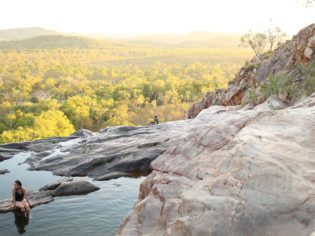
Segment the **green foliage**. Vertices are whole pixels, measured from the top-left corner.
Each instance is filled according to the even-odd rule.
[[[256,90],[251,88],[248,90],[248,98],[250,103],[255,104],[258,100],[259,96]]]
[[[159,48],[136,45],[120,45],[108,44],[107,48],[97,49],[56,49],[16,51],[17,50],[0,51],[0,142],[9,142],[36,139],[57,136],[69,135],[75,130],[85,128],[95,131],[110,125],[144,125],[150,123],[156,114],[161,122],[182,119],[192,103],[201,99],[205,92],[227,85],[243,62],[250,57],[250,53],[244,50],[234,49]]]
[[[279,74],[281,75],[273,75],[269,76],[268,81],[267,81],[261,85],[260,90],[261,88],[261,91],[265,97],[268,97],[272,95],[275,95],[288,94],[291,98],[294,92],[292,85],[293,81],[292,77],[289,76],[284,74]]]
[[[295,102],[300,98],[304,96],[308,96],[315,92],[315,64],[313,61],[312,63],[300,64],[297,67],[301,73],[302,77],[301,79],[297,79],[293,77],[286,74],[271,75],[266,82],[262,83],[258,88],[265,98],[267,98],[272,95],[284,96],[290,102]],[[249,97],[250,101],[255,103],[259,97],[251,89],[249,92]]]
[[[307,96],[315,92],[315,62],[311,62],[313,63],[301,64],[298,67],[302,73],[304,77],[303,80],[303,90],[306,96]]]
[[[244,34],[241,38],[241,46],[245,47],[249,47],[252,49],[256,56],[258,56],[262,54],[267,44],[267,37],[265,34],[261,33],[255,33],[252,31],[247,32],[249,33]]]
[[[273,51],[275,46],[276,46],[286,37],[286,33],[278,26],[274,25],[274,23],[270,20],[264,31],[265,34],[269,44],[269,51]]]
[[[74,128],[65,115],[60,111],[47,111],[42,113],[38,116],[34,118],[32,128],[25,126],[18,126],[17,129],[4,131],[0,135],[0,143],[6,142],[19,141],[39,139],[54,136],[66,136],[74,132]]]
[[[247,47],[251,48],[254,52],[256,56],[261,56],[264,52],[266,46],[269,45],[269,49],[266,53],[272,52],[278,44],[282,42],[282,41],[286,36],[285,32],[278,26],[274,25],[271,19],[263,30],[262,32],[254,32],[251,30],[247,33],[242,36],[240,40],[241,44],[240,46]],[[266,54],[264,56],[268,56],[271,54]]]

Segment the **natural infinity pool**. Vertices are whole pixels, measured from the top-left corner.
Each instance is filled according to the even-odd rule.
[[[0,236],[8,236],[20,234],[34,236],[88,236],[86,235],[101,236],[114,235],[125,217],[132,208],[137,199],[139,190],[140,183],[144,180],[144,176],[139,178],[121,178],[108,181],[93,181],[93,183],[102,189],[87,195],[79,196],[61,197],[46,205],[41,205],[32,209],[31,217],[28,221],[23,218],[17,216],[13,213],[0,214]],[[0,169],[9,169],[11,173],[0,176],[0,200],[11,197],[11,189],[15,179],[21,179],[24,185],[30,190],[36,190],[40,187],[61,178],[46,171],[27,171],[28,164],[17,165],[26,159],[31,154],[27,153],[20,153],[11,159],[6,161],[0,162]]]

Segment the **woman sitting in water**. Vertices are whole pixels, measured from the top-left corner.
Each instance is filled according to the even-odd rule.
[[[17,180],[16,180],[14,184],[14,187],[12,191],[13,199],[13,204],[15,208],[20,209],[24,214],[26,218],[29,213],[30,213],[30,209],[31,205],[27,196],[27,191],[22,185],[21,181]]]

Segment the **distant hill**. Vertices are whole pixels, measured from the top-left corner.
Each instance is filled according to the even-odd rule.
[[[25,39],[34,37],[38,36],[47,35],[55,35],[59,34],[60,35],[61,33],[56,31],[45,29],[36,27],[32,27],[30,28],[18,28],[12,29],[0,30],[0,41],[22,40]]]
[[[166,46],[187,47],[202,47],[219,48],[224,47],[233,48],[238,47],[240,40],[241,36],[240,34],[226,33],[197,32],[187,34],[179,35],[149,35],[139,36],[122,39],[124,41],[131,43],[147,45],[154,46]]]
[[[47,49],[68,48],[78,48],[82,49],[95,48],[106,48],[112,44],[110,41],[102,39],[94,39],[83,37],[74,36],[54,35],[43,35],[45,36],[40,36],[26,39],[22,40],[8,41],[0,41],[0,49],[3,50],[15,49],[18,50],[42,49]]]
[[[0,49],[4,50],[15,49],[21,50],[38,49],[69,48],[103,48],[112,43],[132,46],[133,45],[137,45],[153,47],[168,47],[191,48],[236,48],[238,47],[241,35],[237,34],[229,33],[194,32],[187,34],[171,34],[149,35],[145,35],[129,37],[102,37],[101,39],[99,34],[98,37],[90,37],[72,33],[61,33],[56,31],[35,27],[31,28],[18,28],[14,29],[0,30]]]

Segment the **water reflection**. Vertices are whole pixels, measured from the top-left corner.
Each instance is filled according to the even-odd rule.
[[[22,234],[26,232],[25,228],[28,224],[29,222],[29,218],[24,216],[24,214],[20,212],[16,211],[14,212],[15,218],[15,222],[17,230],[19,234]]]

